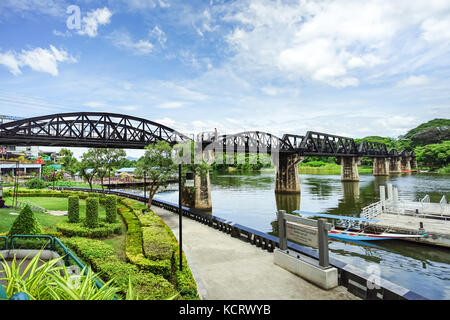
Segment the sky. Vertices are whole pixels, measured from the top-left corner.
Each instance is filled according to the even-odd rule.
[[[57,113],[84,111],[110,112],[133,115],[161,123],[186,134],[216,130],[224,134],[258,130],[281,136],[285,133],[304,134],[309,130],[357,138],[375,135],[395,138],[422,123],[437,118],[450,118],[450,1],[446,0],[322,0],[273,1],[267,0],[210,1],[148,0],[0,0],[0,114],[28,117]]]

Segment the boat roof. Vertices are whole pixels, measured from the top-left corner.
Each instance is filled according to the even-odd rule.
[[[304,211],[296,210],[292,212],[294,213],[298,213],[298,214],[314,216],[321,217],[329,218],[333,219],[348,220],[366,222],[378,222],[378,220],[370,219],[359,218],[355,217],[343,216],[327,214],[316,213]]]

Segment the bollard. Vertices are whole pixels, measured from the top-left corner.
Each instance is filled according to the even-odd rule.
[[[287,250],[287,246],[286,229],[286,221],[284,217],[285,212],[286,214],[285,210],[279,210],[277,213],[278,222],[279,248],[281,250]]]
[[[425,229],[423,227],[423,222],[420,222],[419,227],[419,234],[424,234],[425,233]]]
[[[324,219],[320,219],[319,218],[317,228],[318,226],[318,232],[319,260],[319,264],[321,267],[325,267],[325,268],[329,266],[329,262],[328,243],[328,231],[325,225],[327,221]]]

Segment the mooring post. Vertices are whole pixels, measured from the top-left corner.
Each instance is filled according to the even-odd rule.
[[[318,226],[318,232],[319,260],[319,265],[322,267],[328,267],[329,265],[328,241],[328,231],[326,227],[326,219],[320,219],[319,218],[317,228]]]
[[[286,213],[285,210],[280,210],[277,212],[278,224],[279,244],[279,249],[282,250],[287,250],[287,245],[286,226],[286,221],[284,215]]]

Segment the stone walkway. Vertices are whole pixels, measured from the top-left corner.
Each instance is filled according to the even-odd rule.
[[[273,254],[242,241],[222,232],[185,217],[183,217],[183,248],[192,272],[198,284],[199,292],[203,299],[218,300],[314,300],[318,299],[331,300],[353,300],[358,298],[348,292],[346,288],[340,287],[326,291],[278,266],[273,263]],[[154,206],[151,209],[162,218],[178,238],[178,215]]]

